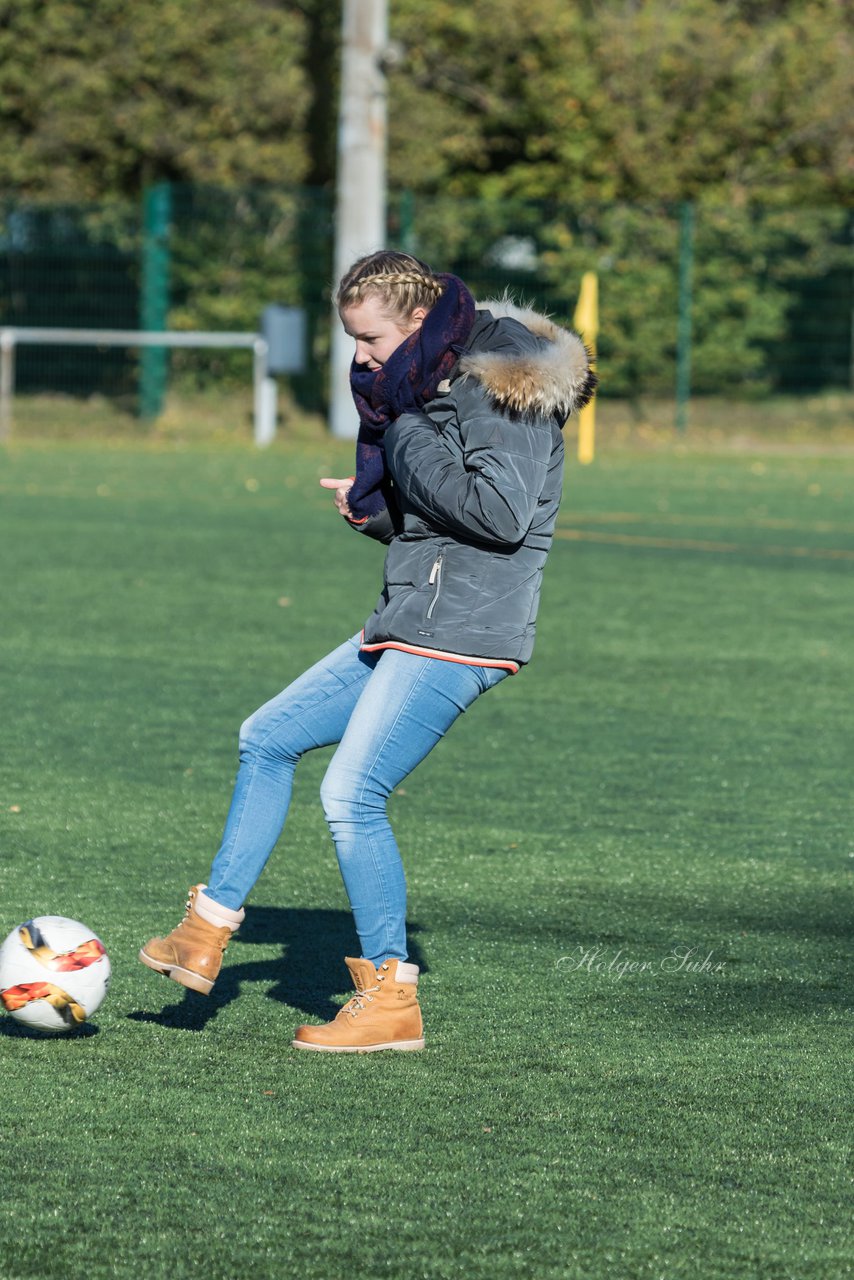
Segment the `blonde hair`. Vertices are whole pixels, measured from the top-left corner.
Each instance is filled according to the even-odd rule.
[[[335,303],[338,310],[359,304],[367,297],[378,297],[383,305],[383,311],[392,321],[408,320],[415,308],[422,307],[429,311],[444,292],[446,286],[425,263],[409,254],[396,251],[384,250],[360,258],[342,277],[335,294]]]

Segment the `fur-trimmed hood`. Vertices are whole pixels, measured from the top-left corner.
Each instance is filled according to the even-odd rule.
[[[579,336],[532,309],[517,306],[505,297],[477,303],[479,319],[510,320],[534,336],[535,342],[517,331],[520,342],[499,342],[492,350],[488,341],[483,348],[469,351],[460,360],[459,371],[462,376],[476,378],[498,402],[514,413],[537,413],[556,416],[563,420],[591,400],[598,380],[590,365],[590,354]]]

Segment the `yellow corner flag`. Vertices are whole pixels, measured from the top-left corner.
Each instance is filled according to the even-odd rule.
[[[594,362],[596,355],[596,342],[599,324],[598,297],[598,275],[591,271],[583,275],[573,323],[590,351]],[[590,464],[594,458],[595,434],[595,397],[579,412],[578,459],[581,464]]]

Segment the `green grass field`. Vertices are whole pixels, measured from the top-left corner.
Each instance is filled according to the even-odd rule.
[[[258,453],[245,443],[152,445],[140,440],[13,444],[0,458],[3,739],[0,761],[0,937],[33,914],[79,917],[102,936],[113,960],[113,988],[87,1035],[44,1040],[1,1018],[2,1280],[173,1278],[509,1280],[833,1280],[852,1275],[850,1137],[851,686],[854,673],[854,451],[610,448],[588,469],[570,462],[560,530],[548,567],[534,663],[479,702],[392,799],[391,812],[409,874],[412,958],[422,965],[427,1048],[423,1055],[303,1056],[288,1046],[298,1022],[329,1017],[348,989],[342,957],[358,946],[316,793],[330,752],[303,760],[286,834],[258,886],[220,982],[207,1002],[146,970],[134,958],[142,941],[177,924],[188,885],[205,877],[228,806],[240,719],[361,623],[374,604],[383,551],[343,528],[316,479],[349,466],[351,446],[310,440]]]

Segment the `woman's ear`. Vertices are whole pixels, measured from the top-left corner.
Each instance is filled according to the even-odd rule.
[[[422,324],[428,313],[428,309],[423,306],[416,306],[410,314],[408,323],[410,327],[410,331],[413,331]]]

